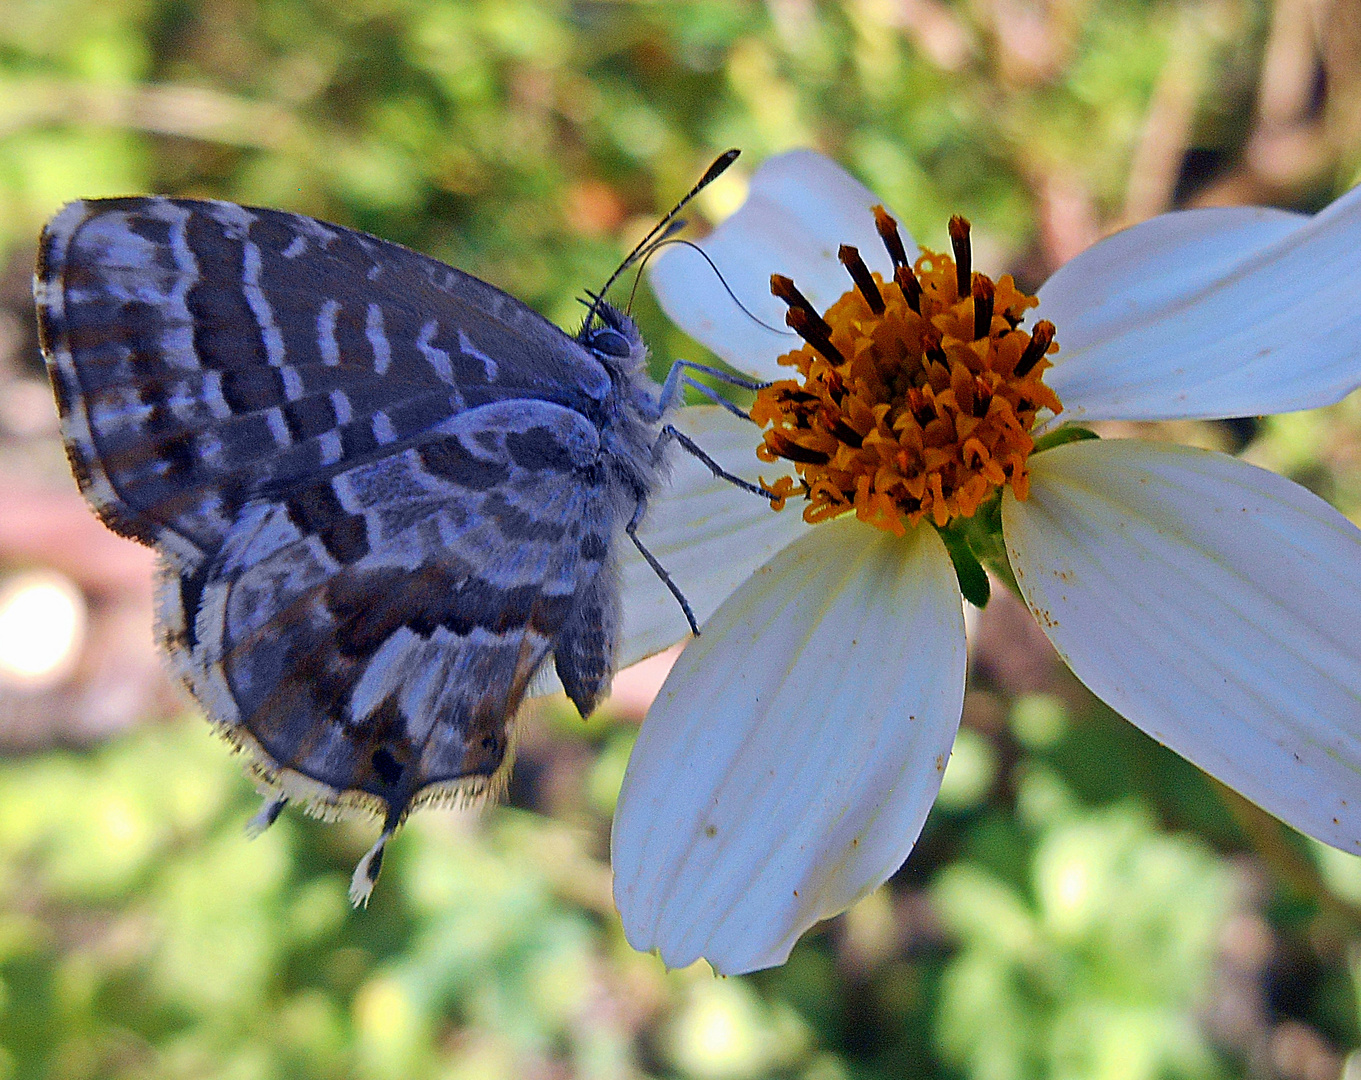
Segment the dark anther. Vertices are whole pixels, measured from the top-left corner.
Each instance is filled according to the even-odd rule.
[[[786,313],[786,323],[800,335],[805,341],[830,362],[834,364],[844,364],[844,357],[830,340],[830,327],[815,313],[810,314],[805,308],[791,306]]]
[[[975,417],[981,419],[986,417],[992,397],[992,390],[983,379],[975,376],[975,398],[972,412]]]
[[[921,315],[921,304],[922,288],[911,267],[904,265],[895,268],[895,280],[902,291],[906,302],[913,311]]]
[[[961,299],[970,294],[971,268],[970,223],[966,218],[956,215],[951,217],[948,227],[956,266],[957,296]]]
[[[770,280],[770,288],[772,294],[783,301],[791,308],[798,308],[821,322],[821,317],[817,310],[797,288],[792,279],[778,274],[772,274]]]
[[[843,244],[839,246],[838,257],[849,273],[873,313],[879,316],[885,312],[885,305],[881,294],[868,268],[855,247]]]
[[[771,432],[770,437],[773,444],[772,448],[778,456],[800,463],[818,465],[826,465],[830,459],[827,454],[797,444],[776,432]]]
[[[890,216],[882,205],[876,205],[872,209],[875,219],[876,227],[895,268],[908,266],[909,263],[896,220]]]
[[[796,331],[810,345],[831,362],[839,364],[845,361],[831,342],[831,328],[808,300],[797,288],[791,278],[776,274],[771,274],[770,285],[772,294],[790,306],[786,314],[786,324]]]
[[[863,444],[863,437],[848,425],[844,420],[839,417],[830,425],[831,433],[837,437],[841,442],[859,450]]]
[[[933,361],[943,365],[947,364],[947,357],[942,347],[942,338],[940,332],[932,327],[923,332],[922,347],[924,355]]]
[[[1055,326],[1047,320],[1040,320],[1035,326],[1030,340],[1017,363],[1014,372],[1015,377],[1025,377],[1047,353],[1055,335]]]
[[[994,311],[995,291],[993,283],[986,276],[980,275],[972,283],[972,294],[974,306],[974,340],[979,340],[990,336],[992,319]]]

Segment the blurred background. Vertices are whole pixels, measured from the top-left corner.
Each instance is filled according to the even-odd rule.
[[[632,241],[729,145],[745,156],[694,208],[698,230],[736,208],[751,170],[769,153],[810,144],[832,155],[877,191],[924,244],[941,247],[951,212],[973,219],[977,266],[1036,287],[1055,267],[1111,229],[1175,207],[1258,201],[1313,212],[1350,187],[1361,168],[1361,4],[1356,0],[608,0],[586,2],[346,0],[0,0],[0,1078],[469,1080],[670,1077],[698,1080],[923,1078],[1108,1080],[1361,1078],[1361,861],[1308,842],[1243,804],[1101,706],[1068,674],[1017,602],[996,593],[977,630],[962,730],[940,799],[909,862],[886,887],[805,938],[783,969],[718,980],[703,966],[673,973],[625,945],[609,894],[609,816],[638,723],[666,661],[621,676],[617,697],[588,723],[553,698],[529,708],[509,799],[484,813],[422,812],[397,839],[369,910],[351,913],[344,894],[352,866],[374,837],[371,823],[323,826],[290,811],[260,840],[243,835],[257,798],[234,758],[163,675],[151,643],[151,554],[104,531],[86,509],[66,468],[35,338],[29,285],[38,228],[67,198],[155,191],[296,209],[404,242],[495,282],[568,327]],[[1216,446],[1292,476],[1361,521],[1361,401],[1257,422],[1149,427],[1142,434]],[[659,364],[703,353],[664,322],[644,285],[636,307]]]

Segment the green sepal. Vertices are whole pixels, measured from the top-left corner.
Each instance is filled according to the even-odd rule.
[[[1017,597],[1024,600],[1004,549],[999,555],[982,557],[981,562],[990,571]]]
[[[1032,455],[1059,446],[1074,442],[1100,439],[1099,435],[1091,430],[1075,425],[1068,424],[1046,434],[1035,440]]]
[[[990,597],[990,584],[986,572],[971,548],[966,527],[957,527],[962,523],[958,520],[943,528],[937,527],[955,569],[960,589],[965,599],[978,608],[985,607]]]
[[[981,505],[972,517],[954,519],[947,527],[937,530],[950,553],[962,594],[979,608],[983,607],[990,594],[986,574],[981,575],[986,587],[979,588],[976,584],[980,570],[992,572],[1016,597],[1022,597],[1006,551],[1002,527],[1002,493],[999,489]]]

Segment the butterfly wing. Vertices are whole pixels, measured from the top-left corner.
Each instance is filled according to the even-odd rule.
[[[366,804],[397,818],[414,802],[451,790],[475,794],[495,784],[508,760],[512,718],[530,677],[558,640],[582,695],[593,697],[608,674],[613,617],[608,554],[616,522],[594,417],[611,391],[609,376],[588,352],[531,310],[493,287],[404,248],[301,216],[222,204],[156,198],[73,203],[44,233],[36,284],[41,329],[73,468],[88,497],[111,527],[157,547],[167,557],[159,597],[163,637],[173,661],[214,720],[256,751],[268,776],[324,805]]]
[[[538,398],[590,415],[610,389],[607,374],[585,349],[523,304],[489,285],[403,247],[303,216],[214,202],[138,198],[72,202],[45,229],[35,281],[40,327],[74,472],[97,511],[116,530],[157,546],[180,565],[194,565],[216,550],[246,503],[261,490],[282,490],[307,478],[386,455],[465,407],[508,398]]]
[[[310,508],[302,515],[285,503],[260,498],[247,507],[200,584],[185,574],[166,586],[165,619],[192,608],[198,612],[193,633],[180,635],[190,681],[209,712],[281,770],[290,789],[325,803],[359,802],[390,812],[443,793],[480,794],[498,782],[509,759],[510,722],[530,680],[605,565],[613,511],[607,491],[585,480],[599,451],[598,433],[579,413],[551,403],[513,399],[466,410],[428,434],[418,445],[319,481],[294,496]]]

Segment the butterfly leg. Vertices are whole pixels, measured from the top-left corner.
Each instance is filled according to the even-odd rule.
[[[754,391],[764,389],[773,384],[769,381],[752,380],[723,370],[712,366],[685,360],[679,360],[672,367],[680,367],[714,376],[723,383]]]
[[[394,813],[390,806],[382,832],[377,840],[356,866],[351,882],[348,893],[352,906],[356,908],[367,906],[381,869],[385,849],[388,842],[394,834],[401,819],[400,813]]]
[[[714,476],[762,498],[773,499],[773,495],[761,487],[725,470],[695,442],[688,436],[672,425],[667,424],[662,429],[653,451],[655,458],[668,441],[674,439],[689,453],[710,469]]]
[[[634,545],[654,572],[667,587],[680,605],[692,632],[697,637],[700,632],[692,609],[686,598],[665,569],[656,558],[643,544],[637,534],[637,529],[646,511],[646,500],[640,499],[631,519],[625,527],[625,531]]]
[[[662,429],[653,449],[654,458],[659,458],[668,441],[674,440],[711,470],[714,476],[762,498],[773,500],[774,496],[763,488],[725,470],[695,442],[688,436],[672,425],[666,424]],[[634,513],[625,530],[630,539],[649,565],[671,592],[682,608],[693,634],[698,636],[699,630],[693,611],[683,594],[662,565],[642,543],[637,534],[637,529],[646,511],[646,501],[640,498]]]
[[[685,385],[690,386],[705,396],[713,403],[719,405],[734,415],[750,422],[751,418],[748,413],[707,385],[685,376],[682,381]]]
[[[712,388],[684,374],[687,369],[711,375],[726,384],[754,391],[768,387],[770,383],[750,380],[711,366],[684,360],[676,360],[673,364],[658,395],[657,420],[679,402],[682,386],[690,386],[738,417],[750,421],[750,415],[719,394]]]
[[[247,824],[246,829],[247,835],[252,838],[259,836],[267,830],[278,818],[289,800],[288,796],[281,793],[265,795],[265,800],[260,809]]]

